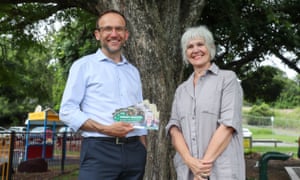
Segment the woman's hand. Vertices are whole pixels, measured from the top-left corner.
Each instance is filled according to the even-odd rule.
[[[213,163],[213,162],[203,160],[192,157],[189,157],[185,162],[194,175],[194,180],[203,180],[207,179],[207,178],[210,174],[212,169]]]

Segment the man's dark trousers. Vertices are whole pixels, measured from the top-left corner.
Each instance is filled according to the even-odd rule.
[[[126,142],[118,142],[114,139],[109,141],[104,138],[91,137],[93,138],[84,138],[82,142],[81,152],[80,157],[80,161],[79,180],[142,180],[143,178],[145,168],[147,152],[145,146],[141,143],[139,139],[132,141]]]

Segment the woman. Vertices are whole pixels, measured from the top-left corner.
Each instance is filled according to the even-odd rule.
[[[241,112],[242,104],[242,90],[235,74],[233,71],[223,70],[219,69],[218,66],[211,62],[215,55],[216,49],[212,33],[204,26],[188,28],[181,38],[181,45],[183,58],[184,62],[191,64],[194,70],[190,77],[177,88],[173,103],[171,117],[166,127],[166,131],[171,137],[176,153],[174,160],[178,180],[201,180],[205,179],[216,180],[245,180],[245,167],[243,147],[242,124]]]

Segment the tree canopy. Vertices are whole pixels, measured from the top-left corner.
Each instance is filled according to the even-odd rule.
[[[182,22],[182,30],[190,25],[205,24],[213,31],[220,51],[216,57],[218,64],[224,67],[238,71],[244,70],[256,63],[264,61],[266,55],[274,55],[289,67],[299,73],[300,69],[299,65],[300,25],[299,21],[300,17],[299,11],[300,7],[299,0],[269,1],[237,1],[207,0],[202,15],[200,14],[198,18],[193,17],[195,20],[186,25]],[[5,34],[9,33],[18,36],[23,35],[25,31],[35,30],[33,32],[39,29],[34,28],[35,23],[55,15],[51,21],[59,20],[70,21],[72,17],[79,15],[69,10],[75,8],[79,8],[96,15],[100,10],[96,8],[103,2],[94,0],[88,2],[80,0],[70,2],[50,0],[40,0],[34,1],[26,0],[16,1],[0,0],[1,6],[0,8],[1,12],[0,31]],[[200,6],[201,1],[195,1],[177,2],[182,4],[179,17],[184,17],[188,14],[192,15],[189,8],[193,7],[193,12],[197,9],[189,4],[193,3]],[[165,14],[160,10],[158,15],[175,15],[176,12]],[[25,36],[20,36],[20,40],[25,37],[32,36],[26,32]],[[158,10],[164,6],[157,6],[157,4],[153,3]],[[152,4],[146,2],[143,8],[149,8],[146,4]],[[121,5],[123,1],[115,1]],[[153,13],[149,16],[154,16],[157,14]],[[198,11],[202,11],[200,7]]]
[[[300,41],[300,24],[299,22],[300,16],[299,12],[300,4],[299,0],[269,1],[234,1],[208,0],[201,17],[200,22],[206,24],[214,30],[217,44],[220,46],[220,50],[216,60],[218,62],[229,69],[233,69],[241,73],[246,70],[252,67],[251,65],[264,61],[266,55],[274,55],[289,67],[299,73],[300,71],[299,61],[300,53],[299,49]]]
[[[251,1],[191,0],[157,1],[136,1],[114,0],[110,1],[92,0],[88,1],[78,0],[70,1],[48,0],[0,0],[0,61],[0,66],[1,118],[7,113],[16,118],[22,118],[38,104],[54,107],[58,111],[61,96],[67,73],[71,63],[81,56],[94,51],[98,46],[92,35],[97,14],[107,9],[117,9],[124,13],[128,20],[128,26],[130,37],[125,47],[125,55],[140,70],[142,78],[144,97],[157,104],[160,111],[160,131],[149,133],[147,171],[145,175],[146,179],[175,179],[174,173],[170,159],[173,152],[165,135],[164,129],[169,117],[174,92],[178,84],[184,80],[185,74],[191,71],[182,63],[179,43],[181,35],[187,27],[204,24],[212,31],[215,37],[218,50],[215,61],[220,67],[234,70],[242,81],[247,80],[247,76],[257,69],[259,63],[265,60],[266,55],[274,55],[296,72],[300,73],[299,60],[299,33],[300,5],[299,0],[265,1],[261,0]],[[63,27],[59,30],[53,30],[54,22],[60,22]],[[12,111],[24,113],[19,116],[15,116]],[[38,34],[43,30],[43,35]]]
[[[277,101],[276,100],[280,95],[285,85],[284,81],[287,79],[283,79],[283,72],[273,67],[269,66],[263,66],[259,68],[258,67],[257,71],[252,72],[247,75],[247,78],[242,81],[242,85],[244,90],[245,96],[248,96],[247,100],[251,102],[256,102],[257,100],[264,101],[268,103],[273,102]]]

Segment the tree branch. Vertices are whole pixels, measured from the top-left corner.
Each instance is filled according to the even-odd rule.
[[[180,22],[182,22],[182,29],[184,29],[189,26],[192,25],[196,25],[197,22],[200,18],[203,10],[205,6],[205,0],[182,0],[181,3],[182,8],[180,8],[181,12],[180,14],[181,19]]]
[[[90,0],[86,1],[80,0],[64,1],[58,0],[0,0],[0,4],[14,4],[29,3],[33,3],[48,4],[52,3],[55,4],[62,9],[66,9],[68,8],[75,7],[83,9],[93,13],[96,14],[98,13],[96,7],[99,2],[98,0]]]
[[[294,70],[298,73],[300,73],[300,69],[297,65],[297,63],[294,63],[290,61],[290,60],[286,58],[278,52],[276,51],[272,51],[272,53],[273,53],[285,64],[290,68]],[[299,61],[298,59],[297,61]]]

